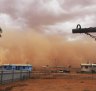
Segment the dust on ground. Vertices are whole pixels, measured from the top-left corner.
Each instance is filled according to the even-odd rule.
[[[96,91],[96,80],[85,79],[81,80],[83,79],[30,79],[28,80],[19,82],[13,83],[15,84],[10,84],[6,86],[2,86],[2,89],[0,91]]]

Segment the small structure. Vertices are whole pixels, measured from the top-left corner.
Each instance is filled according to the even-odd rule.
[[[32,71],[32,65],[30,64],[4,64],[0,65],[0,70],[16,70],[21,71],[19,70],[26,71]]]
[[[1,65],[0,66],[0,84],[3,84],[16,81],[20,80],[24,80],[30,78],[31,77],[32,65],[28,64],[3,64]]]
[[[89,73],[94,72],[95,74],[96,70],[96,64],[95,63],[93,64],[89,63],[87,64],[81,64],[81,72],[84,72]]]

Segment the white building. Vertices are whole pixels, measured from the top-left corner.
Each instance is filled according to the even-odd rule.
[[[96,72],[96,64],[93,64],[90,63],[86,64],[81,64],[81,72]]]
[[[0,65],[0,70],[17,70],[28,71],[32,71],[32,65],[30,64],[4,64]]]

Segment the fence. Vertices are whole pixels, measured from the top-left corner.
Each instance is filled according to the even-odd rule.
[[[21,71],[23,70],[19,71],[14,71],[16,70],[9,71],[1,70],[0,73],[0,84],[4,84],[17,81],[21,80],[30,79],[28,78],[35,79],[59,79],[57,78],[62,79],[83,79],[81,80],[88,79],[92,79],[96,80],[96,74],[88,74],[74,73],[55,73],[45,72],[41,72],[31,71],[33,72],[27,71]]]
[[[30,71],[21,71],[23,70],[17,71],[13,70],[9,71],[5,70],[1,70],[0,73],[0,84],[3,84],[16,81],[21,80],[22,80],[30,78]]]
[[[96,80],[96,73],[92,74],[94,73],[59,73],[45,72],[36,72],[32,71],[31,78],[34,79],[82,79],[82,80],[86,79],[90,79],[91,81],[91,79]]]

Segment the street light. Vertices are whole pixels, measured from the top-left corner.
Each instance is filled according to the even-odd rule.
[[[96,31],[96,27],[83,28],[82,29],[80,24],[78,24],[76,28],[77,29],[72,29],[72,33],[76,34],[77,33],[85,33],[85,34],[90,36],[90,37],[95,39],[96,41],[96,36],[95,36],[89,33],[95,33]]]
[[[76,29],[72,29],[72,33],[89,33],[96,32],[96,27],[83,28],[82,29],[80,24],[79,23],[76,27]]]

